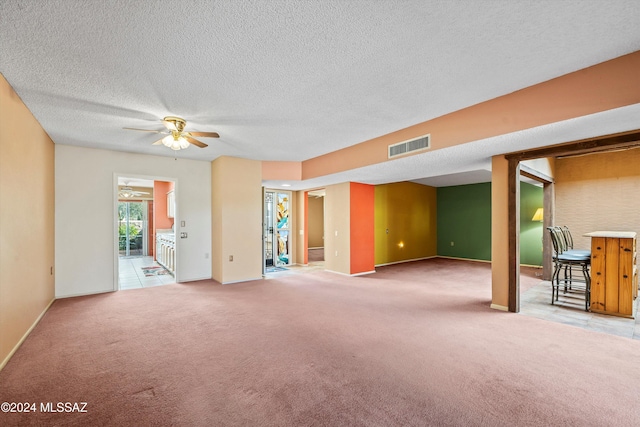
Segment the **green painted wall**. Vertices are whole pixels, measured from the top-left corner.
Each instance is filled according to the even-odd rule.
[[[542,248],[543,226],[542,222],[535,222],[531,220],[537,209],[543,207],[543,188],[526,183],[521,183],[520,188],[520,264],[542,266]]]
[[[479,260],[491,261],[491,183],[483,183],[468,185],[437,188],[437,210],[438,222],[437,229],[438,255]],[[536,210],[543,205],[543,188],[526,183],[520,183],[520,242],[521,264],[532,265],[542,265],[542,223],[530,221]]]
[[[443,187],[437,188],[437,249],[438,255],[479,260],[491,260],[491,183],[486,183],[459,186]]]
[[[437,256],[436,239],[437,218],[436,213],[436,188],[409,182],[401,182],[376,186],[374,192],[374,227],[375,265],[379,265],[408,260]]]

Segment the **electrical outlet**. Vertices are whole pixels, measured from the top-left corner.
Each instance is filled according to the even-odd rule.
[[[181,232],[180,235],[181,238],[187,238],[188,236],[187,232]]]
[[[454,242],[452,241],[450,242],[450,246],[454,247],[452,246],[454,246]]]

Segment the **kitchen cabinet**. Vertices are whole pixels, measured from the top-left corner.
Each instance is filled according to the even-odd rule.
[[[174,218],[175,214],[175,195],[174,190],[172,190],[167,193],[167,217],[170,218]]]

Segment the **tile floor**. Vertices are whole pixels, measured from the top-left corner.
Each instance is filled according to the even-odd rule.
[[[146,277],[142,269],[143,267],[156,266],[160,265],[151,257],[119,257],[119,290],[136,289],[175,283],[175,278],[169,274]]]
[[[614,335],[640,340],[640,317],[638,311],[638,298],[634,302],[634,319],[620,317],[589,312],[584,310],[584,300],[564,298],[561,292],[559,300],[551,305],[551,283],[547,281],[542,281],[520,294],[520,314],[539,318]]]
[[[324,261],[319,261],[315,262],[311,262],[307,265],[294,265],[286,266],[286,270],[282,271],[268,272],[264,275],[265,279],[269,279],[274,278],[281,277],[294,274],[307,273],[315,271],[324,271]]]

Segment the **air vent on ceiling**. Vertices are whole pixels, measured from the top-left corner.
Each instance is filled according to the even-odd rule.
[[[410,140],[394,144],[388,146],[388,158],[392,158],[412,152],[429,149],[430,147],[430,133]]]

